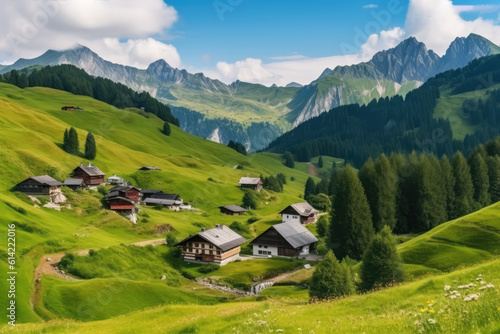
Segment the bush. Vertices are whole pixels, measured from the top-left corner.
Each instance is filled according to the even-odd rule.
[[[50,196],[39,196],[37,197],[40,202],[42,206],[50,202]]]
[[[344,263],[340,263],[331,250],[320,263],[317,265],[312,277],[309,289],[309,293],[312,298],[326,299],[334,297],[338,297],[348,295],[354,293],[354,283],[352,279],[352,273],[349,267]]]
[[[97,189],[99,193],[105,196],[107,195],[107,191],[106,187],[101,185],[100,187],[99,185]]]
[[[363,256],[363,260],[361,268],[362,289],[369,290],[375,287],[386,286],[392,283],[400,282],[404,280],[404,273],[399,255],[396,249],[396,242],[391,232],[390,228],[386,225],[372,240],[369,245]]]
[[[234,231],[239,233],[240,234],[247,234],[250,232],[248,226],[241,222],[233,221],[235,222],[231,223],[229,227]]]
[[[177,244],[177,240],[176,233],[172,232],[169,232],[166,236],[167,247],[168,246],[172,247]]]
[[[310,197],[310,204],[316,209],[321,211],[326,212],[330,211],[332,204],[330,198],[325,194],[321,193]]]
[[[316,225],[317,228],[316,229],[318,236],[322,238],[327,236],[329,228],[329,223],[328,219],[324,216],[321,216],[318,221]]]
[[[160,211],[163,210],[164,206],[162,204],[158,203],[155,204],[155,209]]]
[[[258,219],[260,218],[255,217],[251,217],[246,221],[250,224],[254,223],[260,220]]]
[[[204,265],[199,268],[198,267],[198,272],[205,274],[215,271],[220,269],[220,265],[213,263],[209,263]]]
[[[62,257],[58,265],[59,268],[66,271],[74,265],[74,255],[70,253],[68,253]]]
[[[187,271],[183,270],[181,270],[181,275],[186,278],[192,280],[196,279],[196,277],[194,275]]]

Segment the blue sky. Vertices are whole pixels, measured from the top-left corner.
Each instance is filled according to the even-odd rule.
[[[0,15],[0,64],[10,64],[20,58],[35,58],[49,49],[64,50],[79,44],[87,46],[105,59],[117,63],[142,68],[159,59],[165,59],[170,65],[193,72],[200,72],[228,83],[239,80],[257,83],[285,85],[292,81],[306,84],[317,78],[325,69],[367,61],[377,52],[394,47],[404,39],[413,36],[439,54],[443,54],[454,39],[476,33],[500,45],[500,0],[357,0],[349,1],[327,0],[107,0],[17,0],[4,2]]]
[[[177,10],[179,18],[170,31],[171,43],[175,46],[180,54],[184,65],[201,68],[212,65],[221,60],[230,63],[250,57],[270,61],[272,57],[287,56],[297,54],[312,57],[325,57],[344,53],[340,46],[343,42],[355,46],[352,42],[359,32],[364,30],[367,22],[376,21],[373,33],[399,26],[404,26],[408,7],[408,0],[390,8],[398,8],[397,13],[391,14],[390,20],[379,23],[374,17],[374,13],[387,12],[389,6],[397,1],[368,1],[364,0],[338,1],[318,0],[314,1],[280,0],[276,1],[254,0],[232,0],[200,1],[173,0],[166,2]],[[498,19],[498,12],[493,11],[484,13],[463,13],[462,18],[475,19],[480,15],[485,18]],[[461,1],[453,1],[454,5],[498,4],[498,1]],[[362,8],[373,4],[378,8]]]

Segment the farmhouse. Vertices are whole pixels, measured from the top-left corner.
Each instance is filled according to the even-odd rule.
[[[299,222],[294,221],[292,222],[282,223],[272,226],[253,240],[251,243],[253,247],[253,255],[297,257],[308,255],[315,246],[315,245],[318,240],[306,227]]]
[[[235,216],[235,215],[239,215],[247,211],[247,210],[237,205],[225,205],[227,206],[223,206],[219,207],[221,213],[223,214]]]
[[[61,110],[66,111],[74,111],[75,109],[75,107],[73,106],[63,106],[61,109]]]
[[[74,191],[76,191],[85,187],[85,184],[83,179],[66,179],[63,185],[73,190]]]
[[[239,184],[242,190],[243,189],[251,189],[256,191],[260,191],[263,187],[263,183],[260,178],[251,178],[247,176],[248,177],[243,177],[239,180]]]
[[[177,194],[173,194],[165,193],[161,190],[157,189],[144,189],[141,191],[143,195],[143,199],[151,198],[155,198],[171,200],[180,200],[180,196]]]
[[[186,262],[211,262],[223,265],[228,263],[237,259],[241,250],[240,245],[248,241],[225,225],[216,225],[216,227],[212,229],[206,230],[203,228],[198,234],[191,236],[175,245],[180,247],[182,256]]]
[[[56,203],[64,202],[66,199],[61,190],[62,183],[47,175],[37,176],[31,177],[23,181],[16,185],[16,190],[28,195],[37,196],[50,196],[51,202]]]
[[[160,170],[158,167],[152,166],[144,166],[139,169],[141,171],[145,171]]]
[[[135,187],[131,186],[116,186],[112,188],[108,191],[107,197],[109,198],[120,197],[125,198],[134,202],[137,203],[141,201],[141,190]]]
[[[299,222],[302,224],[307,224],[316,222],[318,218],[319,211],[315,209],[307,202],[299,203],[290,205],[282,211],[280,213],[282,217],[282,222]]]
[[[100,169],[95,166],[92,166],[90,162],[89,165],[85,166],[82,164],[73,170],[73,178],[83,179],[87,186],[96,186],[104,183],[104,179],[105,175]]]
[[[115,197],[110,197],[112,198],[107,197],[106,200],[111,210],[118,211],[130,211],[134,212],[135,210],[134,201],[131,200],[123,197],[117,196]]]

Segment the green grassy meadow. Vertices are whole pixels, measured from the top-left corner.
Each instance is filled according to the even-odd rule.
[[[284,259],[259,259],[231,263],[209,274],[199,273],[199,265],[186,263],[173,256],[174,249],[166,246],[139,248],[128,243],[165,237],[164,225],[174,228],[178,240],[202,228],[237,221],[249,225],[249,240],[280,220],[278,212],[291,203],[300,202],[308,176],[308,164],[298,164],[294,170],[284,166],[279,155],[264,153],[241,155],[225,146],[186,134],[173,125],[171,137],[161,134],[163,121],[134,109],[121,110],[92,99],[46,88],[21,89],[0,83],[0,165],[3,176],[0,180],[0,218],[4,240],[8,224],[16,223],[16,297],[17,327],[2,325],[0,332],[39,333],[267,333],[274,332],[295,333],[421,333],[479,332],[492,333],[500,331],[500,203],[439,226],[398,246],[409,277],[408,283],[378,291],[318,304],[309,304],[308,292],[305,288],[313,270],[301,270],[304,261]],[[199,210],[190,212],[175,212],[148,207],[141,210],[137,225],[102,207],[103,195],[98,192],[69,193],[68,201],[71,206],[60,211],[36,207],[29,200],[11,191],[17,183],[32,175],[49,174],[63,181],[78,164],[88,162],[82,156],[70,155],[61,149],[64,130],[72,126],[78,130],[81,148],[88,130],[96,136],[98,155],[93,163],[110,176],[115,173],[140,188],[156,188],[176,193]],[[218,205],[241,204],[243,193],[237,186],[238,179],[248,173],[253,176],[283,173],[288,178],[283,193],[263,191],[257,209],[240,216],[226,216],[219,213]],[[76,280],[66,280],[50,275],[42,276],[38,298],[32,306],[30,300],[34,287],[34,272],[44,254],[71,253],[87,249],[93,250],[89,256],[76,256],[73,268],[69,272]],[[184,277],[183,272],[244,289],[261,280],[279,273],[299,270],[258,296],[241,296],[207,288]],[[478,301],[467,302],[460,298],[451,299],[444,287],[449,284],[453,290],[472,282],[478,286],[459,290],[463,296],[480,292]],[[333,163],[341,160],[323,156],[324,166],[318,174],[329,173]],[[80,105],[85,111],[60,111],[61,105]],[[144,172],[137,171],[143,165],[156,165],[162,171]],[[495,286],[479,291],[478,277]],[[6,281],[1,280],[0,291],[5,297],[8,287]],[[8,258],[5,242],[0,248],[2,258]],[[1,261],[0,270],[7,273],[7,262]],[[6,309],[8,301],[0,298],[0,307]],[[242,249],[249,251],[247,242]]]

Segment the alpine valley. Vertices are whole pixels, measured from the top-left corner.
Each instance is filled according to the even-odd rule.
[[[173,67],[161,59],[150,64],[146,70],[113,63],[105,60],[88,48],[80,45],[65,51],[50,50],[35,59],[20,59],[10,66],[0,67],[0,73],[37,66],[71,64],[84,70],[90,75],[102,77],[127,86],[136,91],[145,91],[170,107],[174,116],[178,119],[181,128],[191,134],[225,144],[231,141],[242,143],[248,151],[256,151],[264,149],[279,136],[304,122],[336,107],[355,103],[366,104],[375,99],[397,95],[405,96],[409,91],[419,87],[430,78],[441,72],[462,67],[474,59],[500,53],[500,47],[478,35],[472,34],[467,37],[456,38],[449,47],[445,55],[441,57],[414,38],[407,39],[394,48],[375,54],[369,62],[325,70],[316,80],[305,86],[295,83],[282,87],[262,85],[238,81],[228,85],[218,80],[211,79],[200,73],[193,74]]]

